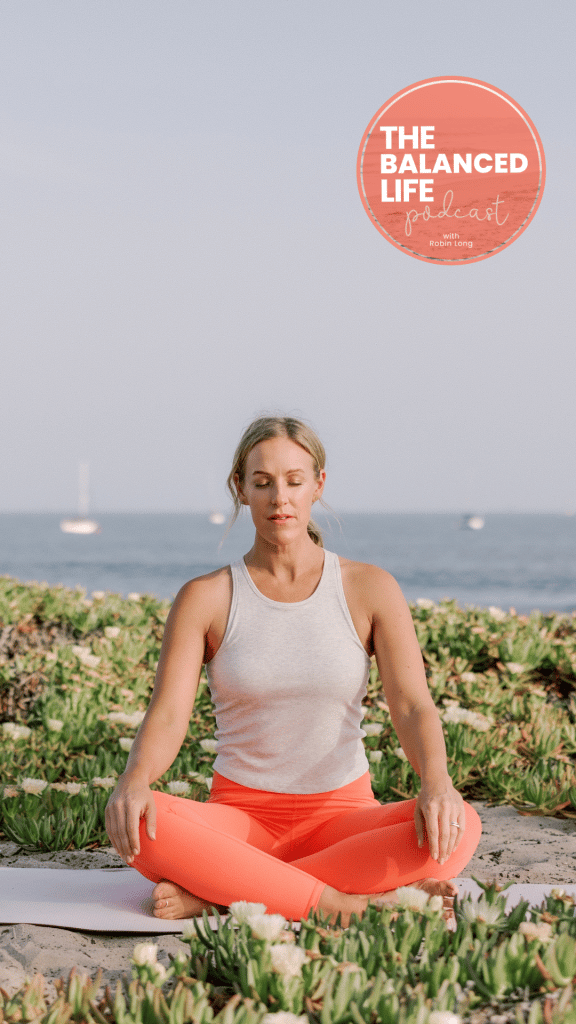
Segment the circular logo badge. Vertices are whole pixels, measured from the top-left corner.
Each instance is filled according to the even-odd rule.
[[[501,251],[515,241],[532,220],[541,200],[545,181],[544,149],[535,127],[525,111],[506,93],[482,81],[454,76],[428,79],[409,86],[388,100],[376,113],[362,137],[357,164],[358,187],[365,210],[380,233],[395,246],[415,258],[429,262],[458,265],[483,260]]]

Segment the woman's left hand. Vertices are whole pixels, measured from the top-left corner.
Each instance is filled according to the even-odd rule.
[[[414,814],[415,824],[419,847],[422,847],[426,835],[428,842],[430,856],[441,865],[449,858],[462,840],[465,826],[465,812],[463,799],[454,787],[447,775],[444,781],[423,783],[417,798]]]

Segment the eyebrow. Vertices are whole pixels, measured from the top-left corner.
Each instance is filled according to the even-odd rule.
[[[293,469],[287,471],[286,475],[289,475],[306,472],[302,469]],[[267,472],[268,471],[263,471],[255,470],[252,475],[261,475],[270,476],[273,475]]]

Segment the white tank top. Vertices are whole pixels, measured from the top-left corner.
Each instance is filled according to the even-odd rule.
[[[209,685],[215,707],[218,747],[214,768],[226,778],[247,787],[273,792],[301,794],[326,792],[351,783],[368,771],[361,724],[370,660],[358,636],[345,600],[338,555],[326,550],[322,576],[314,593],[303,602],[278,602],[263,595],[254,584],[242,559],[231,565],[233,589],[228,624],[220,647],[206,667]]]

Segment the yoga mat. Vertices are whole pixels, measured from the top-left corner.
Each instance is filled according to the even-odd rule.
[[[153,917],[151,911],[151,894],[155,885],[132,868],[78,870],[72,869],[0,868],[0,924],[29,924],[60,927],[85,931],[157,934],[182,932],[183,921],[165,921]],[[505,891],[508,910],[525,898],[534,906],[539,906],[555,885],[522,883],[513,885]],[[472,879],[458,878],[459,896],[471,895],[475,900],[481,896],[482,890]],[[561,888],[572,895],[576,895],[576,884],[567,884]],[[216,928],[216,918],[210,918],[212,927]]]

